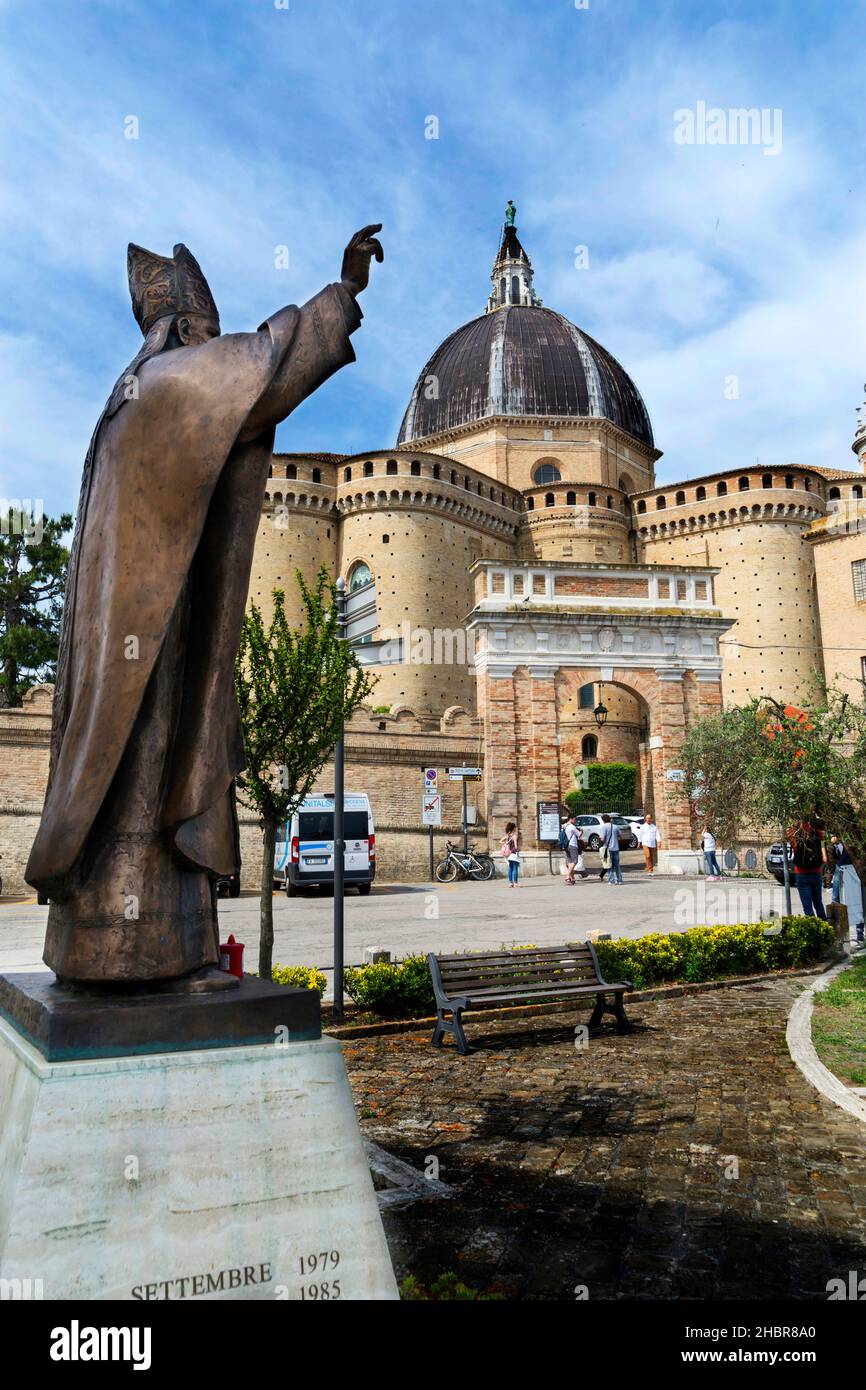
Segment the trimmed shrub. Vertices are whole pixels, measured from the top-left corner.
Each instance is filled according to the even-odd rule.
[[[383,1019],[396,1019],[427,1016],[436,1012],[428,963],[425,956],[409,956],[397,963],[382,962],[344,970],[344,987],[346,992],[362,1010],[371,1012]]]
[[[272,981],[278,984],[317,990],[321,999],[326,988],[327,982],[325,974],[317,968],[304,966],[287,966],[275,964],[272,969]]]
[[[633,764],[613,762],[607,763],[593,763],[585,764],[583,771],[587,777],[587,786],[569,791],[563,799],[570,809],[578,809],[584,802],[605,807],[627,804],[631,807],[634,803],[637,769]]]
[[[602,975],[611,982],[629,978],[639,990],[667,983],[706,981],[727,976],[754,974],[815,963],[828,953],[833,941],[832,925],[815,917],[794,916],[765,922],[720,926],[702,926],[671,934],[654,933],[636,939],[624,938],[594,943]],[[383,1019],[404,1019],[434,1015],[435,1003],[426,956],[411,956],[398,963],[378,963],[345,970],[343,987],[359,1008]],[[765,928],[782,926],[779,935],[764,936]],[[511,945],[508,950],[532,949],[528,945]]]
[[[652,934],[639,938],[596,942],[595,946],[602,974],[608,980],[630,979],[639,990],[658,984],[678,982],[700,982],[727,976],[759,973],[814,963],[826,955],[833,942],[833,929],[829,923],[816,917],[793,916],[765,922],[710,927],[703,926],[668,935]],[[765,936],[764,929],[782,925],[779,935]]]

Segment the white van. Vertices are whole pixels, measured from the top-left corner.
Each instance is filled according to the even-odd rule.
[[[289,822],[280,826],[277,835],[275,866],[275,881],[290,896],[307,883],[334,887],[334,794],[311,794],[305,798]],[[346,793],[344,797],[344,881],[346,887],[355,886],[361,894],[369,894],[375,875],[375,838],[373,818],[368,795]]]

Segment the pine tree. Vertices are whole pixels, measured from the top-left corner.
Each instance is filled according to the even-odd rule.
[[[0,517],[0,706],[20,706],[25,690],[35,683],[54,680],[69,553],[62,538],[72,528],[72,517],[66,513],[56,519],[31,517],[17,509],[9,508]]]

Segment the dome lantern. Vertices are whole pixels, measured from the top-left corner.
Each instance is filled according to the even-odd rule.
[[[509,200],[499,248],[491,273],[492,291],[488,299],[487,308],[488,313],[510,305],[541,306],[542,302],[534,291],[532,264],[518,237],[515,225],[516,211],[515,205]]]

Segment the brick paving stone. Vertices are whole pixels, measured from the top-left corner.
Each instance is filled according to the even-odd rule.
[[[818,1095],[790,1061],[784,1041],[786,1018],[799,986],[791,979],[703,995],[644,1002],[629,1009],[637,1028],[627,1036],[604,1027],[585,1049],[574,1049],[574,1012],[497,1022],[469,1020],[468,1033],[480,1049],[463,1059],[451,1047],[433,1051],[425,1035],[404,1033],[354,1039],[343,1049],[364,1134],[420,1171],[431,1154],[455,1196],[385,1212],[385,1225],[398,1279],[412,1272],[423,1282],[452,1269],[477,1288],[493,1287],[516,1299],[575,1299],[577,1286],[586,1285],[590,1298],[825,1299],[828,1279],[866,1271],[866,1127]],[[739,1177],[724,1175],[733,1157],[739,1164]]]

